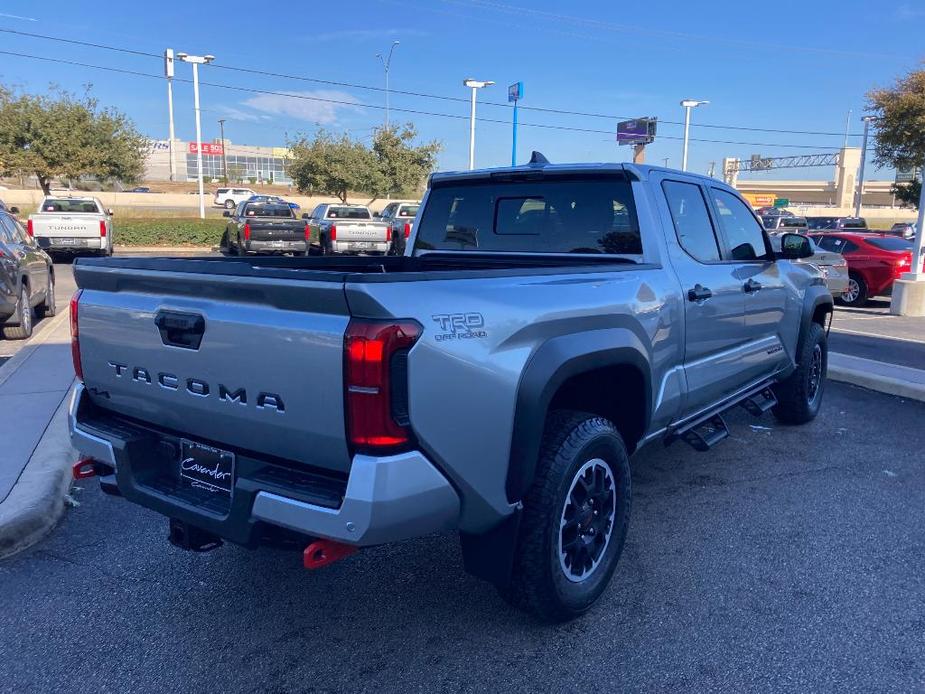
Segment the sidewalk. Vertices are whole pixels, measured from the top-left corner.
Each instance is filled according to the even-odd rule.
[[[828,366],[828,379],[848,383],[891,395],[925,402],[925,370],[830,351]]]
[[[74,379],[70,353],[68,313],[65,306],[59,315],[48,321],[26,346],[0,368],[0,410],[4,415],[0,423],[0,558],[40,539],[57,521],[63,511],[64,498],[70,482],[70,465],[75,457],[69,446],[66,428],[67,397]]]

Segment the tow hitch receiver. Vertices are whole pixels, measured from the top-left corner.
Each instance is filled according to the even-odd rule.
[[[353,554],[357,552],[357,548],[354,546],[323,539],[318,539],[307,546],[303,553],[303,563],[305,568],[312,570],[321,568]]]
[[[91,458],[83,458],[72,466],[72,476],[74,480],[78,480],[85,479],[96,476],[95,461]]]
[[[168,539],[171,544],[181,549],[198,552],[206,552],[222,546],[223,541],[218,537],[201,529],[174,518],[169,520],[169,534]]]

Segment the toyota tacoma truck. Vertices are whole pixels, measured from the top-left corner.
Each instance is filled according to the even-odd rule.
[[[224,252],[233,255],[280,253],[291,253],[303,255],[307,252],[309,237],[309,227],[307,223],[297,218],[293,209],[284,201],[248,201],[238,204],[234,211],[226,211],[222,214],[229,219],[219,245]]]
[[[309,225],[310,241],[313,252],[323,255],[332,254],[384,254],[388,252],[391,238],[391,226],[386,222],[374,220],[371,212],[367,206],[325,203],[317,206],[311,214],[303,214]]]
[[[66,252],[71,253],[91,251],[99,255],[108,256],[112,254],[113,239],[112,210],[105,208],[99,199],[91,197],[76,197],[46,196],[42,201],[36,213],[29,215],[27,222],[28,235],[34,237],[39,247],[48,252]]]
[[[825,389],[827,329],[834,300],[817,270],[793,262],[812,253],[804,236],[787,234],[776,254],[758,218],[735,190],[709,177],[633,164],[554,165],[537,153],[524,167],[432,174],[405,256],[305,258],[156,258],[80,259],[74,267],[79,290],[71,301],[74,364],[79,380],[69,409],[72,444],[85,456],[75,467],[74,477],[98,476],[103,489],[168,517],[170,541],[189,550],[212,549],[225,540],[251,547],[270,542],[297,546],[307,568],[321,567],[360,548],[445,531],[458,531],[466,570],[495,584],[508,601],[551,620],[571,619],[589,609],[611,580],[627,536],[632,492],[629,456],[648,444],[680,441],[706,452],[729,434],[722,414],[737,405],[757,416],[769,410],[784,424],[805,424],[817,416]]]

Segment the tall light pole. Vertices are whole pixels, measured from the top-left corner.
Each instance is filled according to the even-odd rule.
[[[691,114],[691,110],[697,106],[709,104],[710,102],[706,100],[683,99],[680,104],[685,110],[684,129],[682,158],[681,171],[687,171],[689,137],[689,131]]]
[[[463,81],[464,86],[471,89],[470,129],[469,154],[469,159],[468,166],[469,170],[474,170],[475,140],[476,104],[476,96],[477,90],[483,88],[494,85],[495,81],[481,81],[470,78],[468,78]]]
[[[225,119],[217,119],[220,126],[220,135],[222,147],[222,176],[225,183],[228,184],[227,169],[227,161],[225,148],[224,125]]]
[[[866,116],[861,119],[864,123],[864,129],[862,143],[862,151],[858,177],[858,185],[855,204],[855,209],[854,216],[859,218],[861,213],[866,157],[870,122],[873,120],[873,116]]]
[[[172,80],[174,76],[174,50],[167,48],[164,55],[165,61],[165,75],[167,83],[169,125],[169,139],[168,143],[169,163],[169,178],[171,182],[175,181],[176,175],[176,170],[174,148],[175,130],[174,126],[173,99]]]
[[[393,52],[396,46],[400,45],[400,41],[394,40],[390,47],[387,58],[384,58],[380,52],[377,56],[382,63],[385,73],[385,92],[386,98],[385,121],[385,129],[389,128],[390,95],[389,78],[390,66]]]
[[[216,58],[212,55],[195,56],[180,52],[176,56],[179,60],[192,64],[193,70],[194,100],[195,119],[196,125],[197,157],[198,180],[200,211],[200,218],[205,220],[205,207],[203,177],[202,146],[199,90],[198,69],[199,64],[208,64]]]

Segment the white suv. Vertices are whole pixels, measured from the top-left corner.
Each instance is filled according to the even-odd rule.
[[[245,188],[229,188],[226,187],[217,189],[212,206],[219,207],[223,207],[227,209],[233,209],[240,203],[247,200],[252,196],[256,195],[255,191]]]

